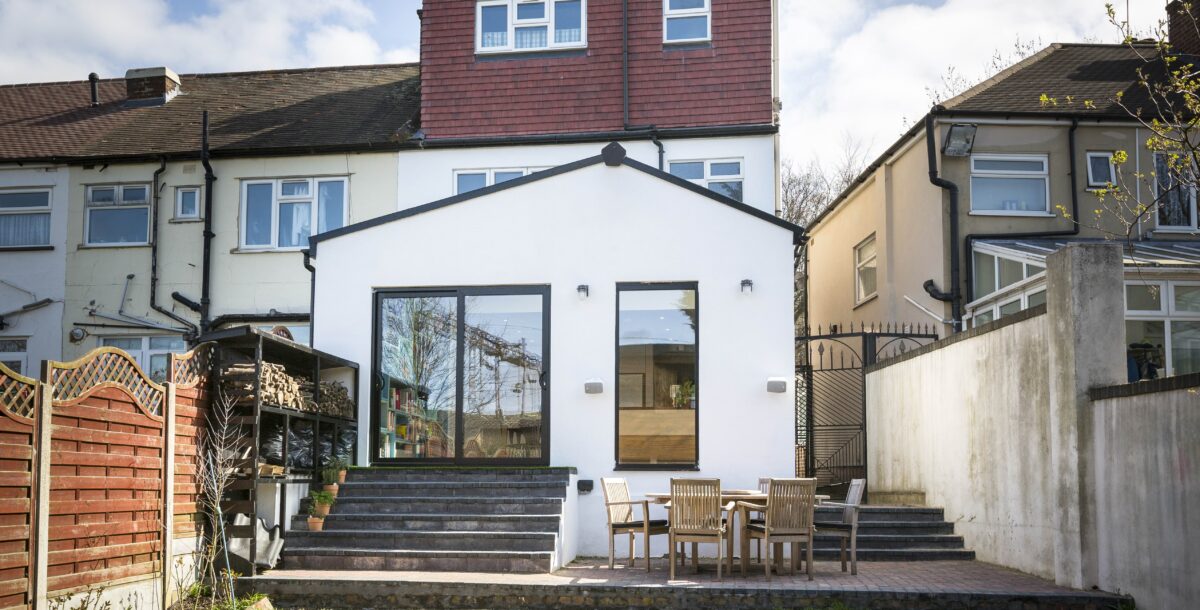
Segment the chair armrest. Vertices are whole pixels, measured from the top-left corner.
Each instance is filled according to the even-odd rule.
[[[762,504],[758,504],[746,501],[737,501],[736,505],[741,508],[745,508],[754,511],[763,511],[767,509],[767,506]]]
[[[734,510],[734,509],[737,504],[737,502],[733,501],[731,501],[722,507],[722,510],[726,511],[730,511]]]
[[[605,506],[633,505],[644,505],[649,503],[649,500],[633,500],[629,501],[619,501],[605,502]]]

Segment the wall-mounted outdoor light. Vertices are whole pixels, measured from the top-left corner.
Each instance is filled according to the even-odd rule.
[[[589,480],[581,479],[577,481],[577,488],[578,492],[583,494],[590,493],[594,488],[594,480]]]
[[[603,382],[598,379],[592,379],[585,381],[584,388],[585,394],[599,394],[603,393]]]
[[[581,300],[585,299],[589,297],[590,291],[589,286],[585,284],[581,284],[577,286],[577,291],[578,295]]]
[[[767,379],[767,391],[770,393],[786,393],[788,380],[786,378],[778,377],[772,377]]]
[[[943,146],[943,151],[946,156],[955,157],[965,157],[971,154],[977,130],[977,126],[972,124],[954,124],[949,127]]]
[[[740,285],[742,294],[752,293],[754,284],[752,280],[748,279],[742,279]]]

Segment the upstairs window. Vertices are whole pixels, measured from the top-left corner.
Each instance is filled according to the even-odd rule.
[[[308,248],[309,236],[344,227],[348,217],[348,179],[343,177],[333,178],[294,178],[274,180],[252,180],[243,183],[241,218],[241,248],[251,250],[296,250]]]
[[[1044,155],[974,155],[971,159],[971,212],[975,214],[1021,216],[1049,216],[1049,188],[1048,157]]]
[[[1193,231],[1197,229],[1196,196],[1195,189],[1188,186],[1195,179],[1186,179],[1181,175],[1183,171],[1181,157],[1167,153],[1156,153],[1155,158],[1155,194],[1158,205],[1156,217],[1158,229],[1170,231]]]
[[[703,42],[711,39],[711,0],[664,0],[664,42],[669,43]]]
[[[509,181],[546,169],[538,167],[522,168],[481,169],[459,170],[454,171],[454,182],[455,194],[461,194]]]
[[[1115,168],[1112,161],[1113,152],[1087,152],[1088,187],[1098,189],[1107,187],[1116,183]]]
[[[876,239],[874,233],[872,235],[855,247],[855,303],[860,304],[875,296],[877,292],[877,262]]]
[[[0,190],[0,248],[9,247],[14,248],[44,246],[50,245],[50,189],[37,189],[35,190]]]
[[[720,194],[740,202],[744,200],[743,184],[744,178],[742,161],[738,159],[708,160],[674,161],[669,164],[670,173],[675,176],[705,187]]]
[[[124,185],[87,186],[87,198],[85,228],[85,244],[95,246],[144,245],[149,244],[150,188],[149,184],[128,184]]]
[[[175,214],[174,218],[177,220],[196,220],[200,219],[200,191],[199,187],[176,187],[176,197]]]
[[[586,46],[586,0],[482,0],[477,3],[476,51],[480,53],[518,52],[559,49],[582,48]]]

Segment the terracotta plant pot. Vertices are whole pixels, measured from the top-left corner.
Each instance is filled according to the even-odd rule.
[[[323,524],[324,520],[323,517],[310,516],[307,521],[308,530],[314,532],[319,532],[323,531]]]
[[[330,510],[332,504],[326,504],[316,503],[313,507],[313,512],[314,516],[318,516],[322,518],[322,519],[327,516]]]
[[[334,483],[335,484],[327,484],[323,486],[323,491],[328,492],[336,498],[338,494],[338,490],[339,488],[338,484]]]
[[[344,484],[347,475],[347,471],[345,470],[341,470],[338,474],[338,484]]]

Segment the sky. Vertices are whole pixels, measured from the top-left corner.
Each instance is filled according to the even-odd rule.
[[[1121,35],[1107,21],[1104,0],[780,0],[783,156],[803,165],[813,160],[828,166],[836,164],[848,142],[855,142],[871,159],[888,146],[932,105],[927,92],[951,66],[970,81],[979,80],[996,51],[1007,53],[1017,40],[1041,43],[1081,41],[1117,42]],[[93,70],[103,77],[122,76],[127,68],[165,65],[180,73],[417,61],[420,26],[415,13],[421,0],[0,0],[0,84],[84,79]],[[1165,15],[1164,0],[1128,0],[1130,20],[1136,30],[1146,31]],[[1119,16],[1127,13],[1125,0],[1114,0]]]

